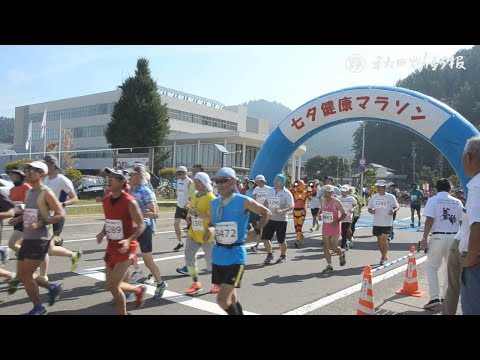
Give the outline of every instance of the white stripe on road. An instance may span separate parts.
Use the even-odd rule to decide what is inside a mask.
[[[193,297],[174,292],[167,290],[166,289],[162,298],[163,299],[183,305],[211,313],[221,315],[226,315],[226,312],[219,307],[218,304]],[[105,281],[105,273],[91,269],[78,271],[75,273],[82,275],[101,281]],[[146,285],[148,294],[154,295],[156,287],[154,286]],[[258,315],[258,314],[244,310],[244,314],[249,315]]]
[[[331,303],[354,293],[360,291],[362,283],[357,284],[341,290],[335,293],[317,300],[315,301],[292,310],[285,313],[282,315],[304,315],[309,313]],[[381,275],[376,276],[372,278],[372,284],[376,284],[384,280],[394,276],[406,270],[408,264],[399,267],[391,270]],[[417,265],[422,263],[427,260],[427,256],[423,256],[416,261]]]
[[[82,226],[89,225],[102,225],[106,223],[103,221],[99,222],[95,222],[83,223],[69,223],[64,225],[64,227]],[[171,221],[174,219],[168,218],[164,218],[160,219],[161,218],[157,219],[156,218],[157,222],[162,221]]]
[[[64,243],[76,242],[89,241],[96,240],[96,238],[83,238],[83,239],[65,240],[64,239]],[[174,230],[171,231],[155,232],[155,235],[159,234],[163,234],[175,232]]]

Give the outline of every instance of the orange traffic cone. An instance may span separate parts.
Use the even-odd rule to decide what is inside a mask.
[[[417,273],[416,260],[414,255],[410,256],[408,261],[403,288],[396,291],[395,293],[410,296],[419,297],[423,297],[427,292],[419,290],[418,282],[417,277]],[[414,246],[411,246],[410,253],[415,253],[416,251]]]
[[[357,315],[374,315],[375,313],[374,300],[372,283],[371,270],[371,266],[367,264],[364,268],[361,292],[359,300],[357,307]]]

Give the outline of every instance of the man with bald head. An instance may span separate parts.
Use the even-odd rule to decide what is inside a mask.
[[[463,260],[462,264],[463,268],[461,276],[461,306],[463,315],[480,315],[480,203],[478,200],[480,197],[480,136],[476,136],[469,139],[466,144],[462,160],[465,174],[472,179],[467,183],[468,192],[466,204],[466,213],[463,220],[459,249]]]

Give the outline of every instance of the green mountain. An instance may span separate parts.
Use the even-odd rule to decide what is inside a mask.
[[[480,46],[475,46],[470,49],[463,49],[458,51],[447,61],[436,67],[430,65],[412,73],[404,79],[398,81],[396,86],[417,91],[430,96],[450,106],[478,128],[480,124]],[[448,162],[432,144],[409,131],[393,125],[384,124],[366,123],[365,158],[370,162],[377,163],[398,170],[397,174],[402,173],[409,175],[408,182],[413,180],[413,167],[412,148],[415,143],[417,155],[415,168],[417,175],[416,179],[433,183],[435,178],[455,174]],[[360,158],[362,143],[361,127],[354,134],[354,144],[352,148],[355,152],[356,159]],[[385,151],[387,143],[389,148],[394,150]],[[463,61],[462,65],[457,59]]]
[[[325,130],[310,139],[305,143],[307,150],[303,160],[306,160],[314,156],[334,154],[350,158],[354,155],[351,149],[353,144],[352,135],[359,125],[356,123],[341,124]],[[243,104],[248,108],[247,112],[249,116],[259,117],[265,119],[269,122],[269,130],[273,130],[292,110],[282,104],[261,99],[262,100],[253,100]]]

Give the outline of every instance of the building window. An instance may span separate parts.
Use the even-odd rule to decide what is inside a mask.
[[[227,129],[232,130],[237,130],[237,123],[220,119],[210,117],[202,115],[190,113],[178,110],[172,109],[168,109],[169,118],[177,120],[183,121],[205,125],[214,127]]]

